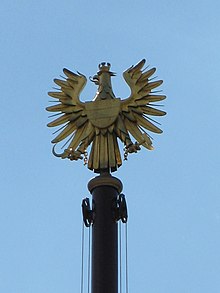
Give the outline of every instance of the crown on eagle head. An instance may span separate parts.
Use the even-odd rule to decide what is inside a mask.
[[[99,67],[99,72],[97,74],[99,75],[104,72],[106,72],[110,74],[110,76],[116,76],[116,73],[110,71],[111,64],[107,62],[101,62],[98,67]]]
[[[103,62],[101,63],[100,63],[98,67],[99,67],[100,72],[109,72],[110,70],[111,64],[109,63]]]

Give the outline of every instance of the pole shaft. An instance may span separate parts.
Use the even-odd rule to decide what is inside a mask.
[[[103,185],[103,176],[95,177],[97,178],[91,180],[89,184],[89,188],[92,195],[95,212],[95,219],[92,228],[92,293],[118,293],[118,225],[113,216],[113,204],[121,190],[117,188],[121,183],[118,179],[108,175],[110,184],[106,183],[107,174],[105,176],[105,182]]]

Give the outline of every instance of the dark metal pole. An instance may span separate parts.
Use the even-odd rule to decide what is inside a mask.
[[[106,173],[92,179],[89,183],[88,187],[93,199],[95,219],[92,228],[92,293],[118,293],[118,227],[117,222],[114,218],[114,202],[116,202],[118,196],[122,190],[122,184],[120,180]]]

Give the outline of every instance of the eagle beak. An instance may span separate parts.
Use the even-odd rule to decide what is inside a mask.
[[[94,82],[97,86],[99,83],[99,79],[98,75],[94,75],[93,77],[90,76],[89,78],[91,82]]]

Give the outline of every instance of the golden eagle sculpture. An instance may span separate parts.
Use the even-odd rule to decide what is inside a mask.
[[[100,64],[98,73],[90,79],[99,87],[93,100],[89,102],[81,102],[79,96],[85,85],[87,80],[85,76],[77,72],[77,74],[63,68],[63,71],[66,76],[63,80],[57,79],[53,81],[60,87],[59,91],[47,93],[52,97],[56,99],[57,104],[46,108],[47,111],[59,113],[51,116],[61,115],[47,125],[51,127],[63,126],[56,131],[60,133],[51,141],[54,143],[53,152],[54,155],[63,159],[67,158],[73,160],[84,159],[89,169],[97,173],[108,172],[114,172],[122,165],[122,161],[118,141],[118,137],[124,144],[124,159],[127,159],[128,153],[136,153],[143,146],[149,150],[153,149],[151,138],[145,130],[157,133],[162,133],[162,130],[151,122],[156,122],[148,116],[162,116],[166,114],[165,112],[154,108],[154,103],[165,99],[167,97],[153,90],[162,84],[162,80],[155,81],[151,81],[156,69],[152,68],[147,70],[142,70],[146,61],[144,59],[135,66],[132,66],[122,74],[131,91],[130,96],[126,99],[116,98],[113,92],[111,82],[111,77],[116,75],[110,69],[110,64],[104,62]],[[65,141],[66,149],[60,154],[55,153],[55,145],[61,141]],[[89,157],[87,159],[87,149],[91,145]],[[132,142],[133,137],[137,142]]]

